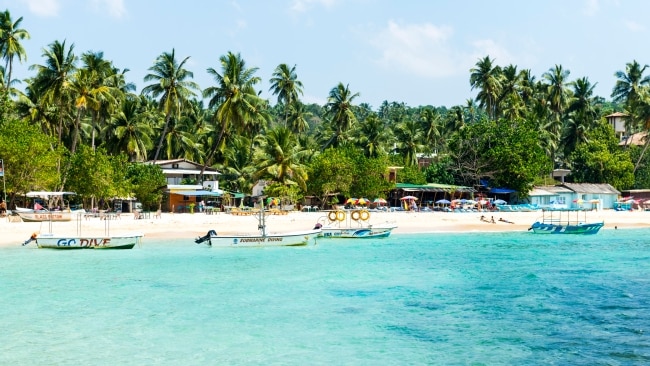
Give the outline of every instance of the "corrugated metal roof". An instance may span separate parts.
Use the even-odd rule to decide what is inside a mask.
[[[580,183],[564,183],[563,185],[569,189],[577,193],[588,194],[614,194],[619,195],[622,193],[609,184]]]

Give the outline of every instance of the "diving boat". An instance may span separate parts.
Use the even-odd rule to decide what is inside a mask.
[[[215,230],[211,230],[205,235],[195,239],[196,244],[206,243],[210,247],[265,247],[288,246],[303,246],[307,245],[311,242],[315,242],[315,238],[320,234],[321,230],[317,228],[310,230],[280,233],[270,233],[266,230],[265,211],[262,207],[257,213],[258,225],[259,234],[218,234]]]
[[[368,222],[370,218],[370,211],[363,209],[361,210],[342,210],[330,211],[326,217],[321,218],[317,224],[321,226],[321,236],[325,238],[384,238],[389,236],[393,229],[397,228],[396,224],[387,222],[379,224],[372,224]]]
[[[52,233],[52,221],[49,221],[49,233],[33,233],[29,239],[21,245],[25,246],[34,240],[38,248],[62,249],[132,249],[135,245],[140,244],[143,236],[145,236],[141,233],[137,233],[116,235],[110,235],[110,220],[105,221],[104,235],[82,235],[81,230],[82,221],[79,217],[77,221],[77,229],[75,234],[63,235],[56,235]]]
[[[576,234],[589,235],[596,234],[604,225],[604,221],[596,222],[587,222],[586,217],[587,210],[581,209],[542,209],[543,216],[534,222],[528,230],[538,234]]]

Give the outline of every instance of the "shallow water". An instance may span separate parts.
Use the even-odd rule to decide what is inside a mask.
[[[394,235],[387,239],[369,240],[321,239],[316,246],[299,248],[217,249],[194,244],[192,239],[146,242],[130,251],[61,251],[21,247],[0,249],[0,365],[75,365],[84,364],[137,365],[203,365],[207,364],[262,365],[436,365],[647,364],[650,360],[650,251],[649,230],[605,230],[594,236],[537,235],[530,233],[486,233]]]

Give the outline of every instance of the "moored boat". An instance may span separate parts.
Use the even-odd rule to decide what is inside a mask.
[[[39,248],[64,249],[131,249],[137,244],[141,244],[142,234],[95,236],[90,235],[86,236],[80,235],[74,235],[70,236],[66,235],[42,234],[38,234],[35,238],[36,243]],[[22,244],[26,245],[27,243]]]
[[[303,246],[315,241],[321,230],[317,228],[310,230],[280,233],[268,233],[265,220],[266,213],[262,207],[257,213],[259,234],[218,234],[215,230],[211,230],[205,235],[195,239],[196,244],[206,243],[208,246],[217,247],[264,247],[287,246]]]
[[[379,224],[373,224],[369,223],[370,215],[370,211],[365,210],[342,210],[330,211],[327,216],[320,219],[318,224],[321,225],[321,236],[325,238],[384,238],[389,236],[393,229],[397,228],[396,224],[387,222]],[[322,220],[325,224],[320,224]]]
[[[604,221],[596,222],[587,222],[586,217],[586,210],[582,209],[543,209],[543,216],[531,225],[530,230],[537,234],[573,234],[592,235],[597,233],[604,225]]]

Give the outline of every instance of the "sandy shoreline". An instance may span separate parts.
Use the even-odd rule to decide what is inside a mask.
[[[398,228],[392,231],[397,234],[440,232],[464,232],[471,231],[482,232],[527,231],[531,224],[541,217],[542,212],[478,212],[456,213],[434,212],[372,212],[369,222],[375,224],[390,222],[397,224]],[[160,239],[187,239],[190,244],[195,237],[205,234],[208,230],[213,229],[220,233],[256,233],[257,221],[254,216],[236,216],[223,213],[208,215],[200,213],[190,214],[177,214],[163,213],[161,218],[154,218],[135,220],[131,214],[123,214],[120,219],[109,221],[110,234],[121,234],[137,232],[144,234],[143,243],[160,241]],[[602,210],[587,213],[588,221],[605,221],[605,229],[650,228],[650,212]],[[327,212],[292,212],[286,215],[267,215],[267,226],[270,232],[281,232],[311,229],[320,220],[326,220]],[[1,218],[0,223],[0,247],[19,245],[34,233],[49,233],[49,223],[10,222],[7,218]],[[81,233],[87,235],[103,235],[105,231],[106,221],[95,218],[81,220]],[[69,222],[52,222],[52,232],[59,234],[76,234],[78,225],[77,219]],[[480,221],[481,214],[490,219],[493,215],[496,224],[488,223]],[[513,222],[513,224],[498,222],[499,218]]]

